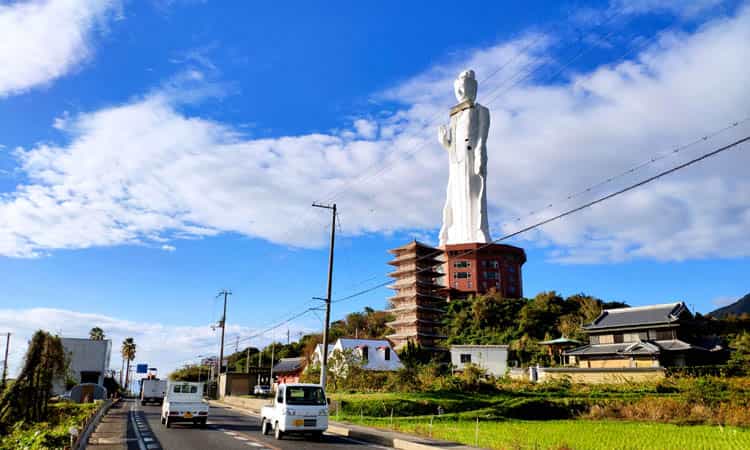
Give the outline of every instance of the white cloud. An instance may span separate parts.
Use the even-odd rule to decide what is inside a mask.
[[[92,51],[90,40],[95,26],[104,24],[108,16],[120,12],[120,0],[32,0],[0,5],[0,87],[0,97],[25,91],[35,86],[47,83],[66,74],[91,55]]]
[[[105,337],[112,340],[111,369],[120,370],[121,363],[120,346],[125,337],[133,337],[137,346],[136,362],[148,363],[151,367],[157,367],[160,374],[164,375],[188,363],[195,363],[202,357],[218,354],[219,342],[219,330],[213,330],[209,324],[194,326],[166,325],[161,323],[124,320],[105,315],[50,308],[32,308],[28,309],[0,309],[0,329],[10,331],[12,335],[9,368],[9,376],[14,377],[20,369],[29,339],[34,332],[41,329],[63,337],[88,337],[89,330],[96,325],[105,330]],[[236,335],[242,338],[256,334],[258,330],[247,327],[228,324],[226,334],[226,343],[234,343]],[[248,345],[264,347],[271,341],[269,335],[240,342],[240,350]],[[291,329],[292,335],[297,336],[299,331],[309,332],[297,327]],[[233,352],[235,347],[228,345],[224,354]],[[4,351],[5,340],[3,339],[0,346]]]
[[[168,252],[172,252],[176,251],[176,246],[166,244],[161,246],[161,249]]]
[[[434,117],[445,117],[452,102],[452,78],[464,67],[474,68],[481,81],[507,60],[508,66],[480,86],[479,102],[504,94],[489,105],[492,113],[488,192],[495,237],[545,216],[527,217],[528,211],[554,203],[543,211],[549,214],[590,199],[601,190],[566,201],[566,195],[736,120],[749,114],[750,90],[745,62],[750,58],[750,9],[744,8],[736,17],[716,19],[691,34],[669,32],[631,60],[602,66],[551,85],[529,80],[504,93],[519,73],[542,64],[555,63],[549,50],[553,37],[533,34],[494,47],[468,52],[376,96],[378,100],[399,101],[401,108],[384,118],[355,120],[353,130],[252,140],[231,126],[180,112],[179,85],[172,84],[126,104],[66,118],[63,125],[71,140],[66,145],[44,144],[16,151],[20,167],[31,181],[0,199],[0,255],[34,257],[52,249],[115,245],[233,232],[293,246],[314,246],[326,243],[327,217],[311,210],[310,203],[332,192],[346,218],[343,225],[346,234],[430,231],[438,228],[447,174],[446,153],[436,144]],[[552,258],[568,262],[618,261],[633,258],[676,260],[714,256],[737,257],[750,255],[750,244],[744,233],[750,226],[750,185],[744,169],[750,162],[747,151],[739,149],[524,236],[532,244],[548,247]],[[750,127],[741,127],[637,173],[640,177],[724,143]],[[636,180],[630,175],[607,186],[611,189]]]

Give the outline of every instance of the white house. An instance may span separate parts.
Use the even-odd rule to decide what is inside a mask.
[[[363,339],[357,339],[339,338],[334,345],[329,345],[329,350],[328,354],[329,362],[337,352],[346,354],[351,353],[351,356],[362,363],[362,368],[366,370],[381,371],[397,371],[403,367],[398,356],[390,344],[387,340]],[[318,364],[322,358],[322,345],[318,344],[312,357],[312,364]]]
[[[311,366],[319,365],[322,359],[322,348],[323,350],[322,344],[317,344],[313,353],[311,357]],[[328,344],[328,357],[330,358],[334,348],[334,344]]]
[[[459,371],[463,370],[468,364],[472,364],[486,370],[489,375],[500,376],[505,376],[507,369],[508,349],[508,345],[452,345],[450,349],[452,365]]]
[[[61,338],[61,342],[69,362],[69,366],[68,375],[77,383],[94,383],[103,387],[104,377],[110,365],[112,340],[93,340],[85,338]],[[55,380],[53,387],[53,394],[58,395],[66,391],[65,386],[67,380]]]

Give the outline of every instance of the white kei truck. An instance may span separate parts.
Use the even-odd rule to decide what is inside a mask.
[[[140,402],[142,406],[148,403],[152,403],[162,405],[166,394],[167,384],[167,380],[161,380],[151,378],[153,379],[145,379],[141,381],[141,389]]]
[[[328,417],[329,413],[328,402],[322,387],[316,384],[280,384],[277,389],[273,404],[261,407],[261,431],[265,436],[273,430],[276,439],[282,439],[286,433],[309,434],[316,439],[320,439],[328,426]]]
[[[195,425],[202,426],[206,425],[209,413],[209,405],[203,398],[203,383],[175,381],[169,381],[167,385],[167,390],[162,407],[161,418],[162,424],[169,428],[173,424],[177,422],[189,422]]]

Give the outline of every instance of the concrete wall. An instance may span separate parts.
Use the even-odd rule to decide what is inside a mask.
[[[111,351],[112,344],[110,340],[96,340],[73,338],[61,338],[63,347],[69,360],[69,375],[77,382],[81,382],[81,372],[99,372],[97,384],[103,385],[104,376],[110,365]],[[53,395],[58,395],[65,392],[65,379],[57,380],[53,383]]]
[[[471,363],[485,369],[487,373],[496,376],[503,376],[506,374],[508,349],[507,345],[458,345],[450,347],[452,365],[459,371],[464,369],[465,364],[461,362],[461,354],[470,355]]]
[[[257,412],[259,412],[262,406],[269,405],[273,404],[273,399],[242,398],[233,396],[227,396],[222,398],[222,402],[230,405],[246,409]]]
[[[537,369],[538,381],[542,382],[547,381],[552,381],[566,378],[575,383],[600,384],[612,384],[634,382],[647,382],[659,380],[665,378],[665,372],[663,368],[593,368],[589,369],[585,368],[540,368]]]
[[[222,398],[226,396],[238,396],[251,394],[254,386],[254,382],[258,379],[256,374],[235,373],[225,373],[220,375],[218,385],[219,393],[219,397]]]

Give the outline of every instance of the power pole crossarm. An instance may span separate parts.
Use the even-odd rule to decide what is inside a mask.
[[[330,319],[330,315],[332,288],[332,283],[334,256],[335,233],[336,227],[337,207],[335,203],[332,205],[325,205],[313,203],[313,207],[328,209],[332,211],[332,219],[330,243],[329,254],[328,279],[326,301],[326,310],[323,334],[322,355],[320,381],[321,386],[325,389],[326,383],[326,377],[328,350],[328,339]]]

